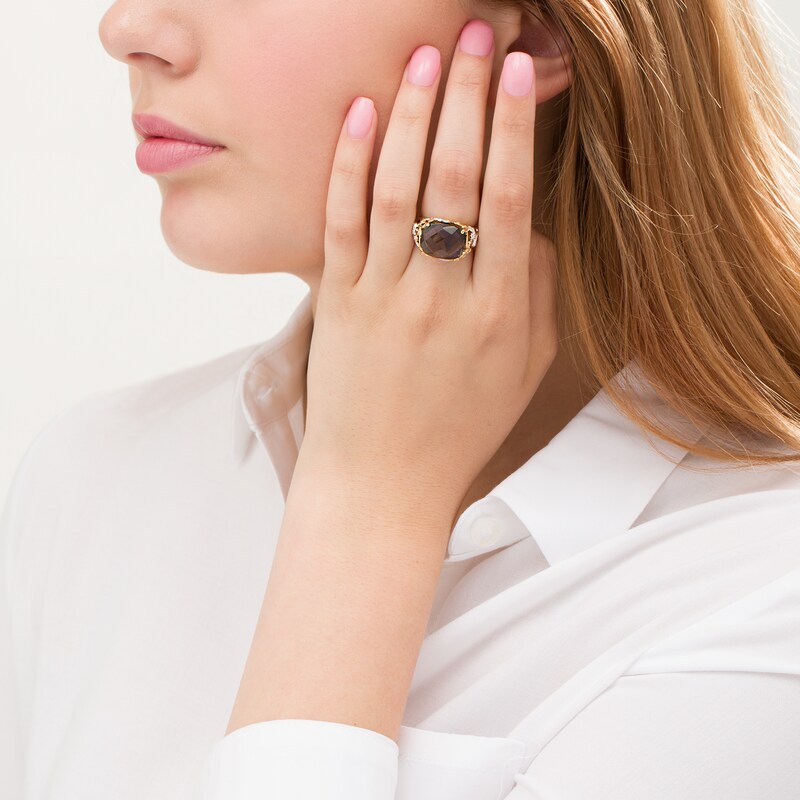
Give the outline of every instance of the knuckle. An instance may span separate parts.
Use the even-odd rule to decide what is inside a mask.
[[[326,227],[326,234],[329,240],[333,244],[342,244],[351,242],[361,234],[362,222],[353,218],[337,217],[338,218],[328,219]]]
[[[460,69],[454,77],[456,85],[462,94],[470,97],[479,93],[487,82],[483,67],[476,68],[466,68]]]
[[[512,177],[506,177],[487,184],[484,188],[484,196],[487,202],[500,214],[513,220],[518,220],[531,215],[532,211],[533,193],[532,188],[524,182]]]
[[[416,198],[411,198],[412,192],[407,188],[402,186],[397,182],[389,181],[374,190],[373,199],[373,208],[382,219],[389,221],[395,221],[407,216],[416,202]]]
[[[513,324],[514,317],[513,308],[514,298],[502,291],[496,291],[485,302],[482,308],[480,317],[483,334],[485,339],[491,342],[505,337]]]
[[[421,107],[410,104],[398,105],[393,114],[396,114],[396,121],[402,129],[401,133],[408,133],[421,127],[427,125],[428,115]]]
[[[437,189],[450,196],[459,196],[471,187],[472,183],[476,181],[479,170],[475,156],[463,150],[452,149],[441,153],[436,157],[436,163],[432,165],[431,173],[436,176]]]
[[[532,138],[534,130],[534,122],[527,108],[521,108],[517,109],[509,109],[502,115],[500,120],[501,132],[504,136],[516,139],[521,138]]]
[[[334,162],[333,169],[336,178],[346,183],[351,183],[361,178],[363,170],[361,159],[354,153],[349,154],[340,153]]]

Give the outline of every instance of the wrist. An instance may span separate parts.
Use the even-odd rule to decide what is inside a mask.
[[[409,534],[416,528],[427,530],[438,528],[446,531],[448,537],[464,492],[450,485],[440,475],[437,479],[423,474],[410,465],[388,459],[376,459],[369,462],[349,459],[342,453],[319,447],[310,442],[304,442],[300,449],[287,498],[287,506],[310,511],[316,508],[328,513],[343,513],[362,520],[373,534],[380,534],[375,525],[405,526]]]

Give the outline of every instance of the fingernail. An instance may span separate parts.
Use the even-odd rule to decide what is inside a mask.
[[[368,98],[362,97],[358,97],[353,103],[347,117],[347,127],[350,137],[356,139],[364,138],[369,132],[371,128],[373,119],[373,102]]]
[[[422,45],[416,49],[410,60],[407,70],[407,77],[410,82],[416,85],[423,86],[431,86],[433,83],[439,71],[440,65],[440,54],[437,48],[427,45]]]
[[[459,46],[462,51],[477,56],[485,56],[490,53],[493,45],[493,29],[489,24],[479,19],[469,21],[464,27],[459,38]]]
[[[533,84],[534,70],[532,57],[526,53],[517,51],[509,54],[504,62],[501,78],[503,89],[512,96],[524,96],[529,94]]]

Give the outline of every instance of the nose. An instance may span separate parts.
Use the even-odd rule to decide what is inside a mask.
[[[99,23],[98,34],[104,49],[114,58],[132,67],[175,76],[181,76],[192,72],[196,67],[199,50],[196,35],[191,26],[191,16],[188,12],[181,17],[180,4],[167,3],[162,0],[117,0],[104,14]]]

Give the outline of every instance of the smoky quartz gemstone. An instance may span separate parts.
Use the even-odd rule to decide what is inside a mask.
[[[423,222],[414,225],[415,236],[423,252],[435,258],[446,260],[457,260],[462,256],[471,238],[471,231],[462,231],[461,226],[451,222],[437,221]],[[471,246],[474,246],[475,237],[472,238]]]

